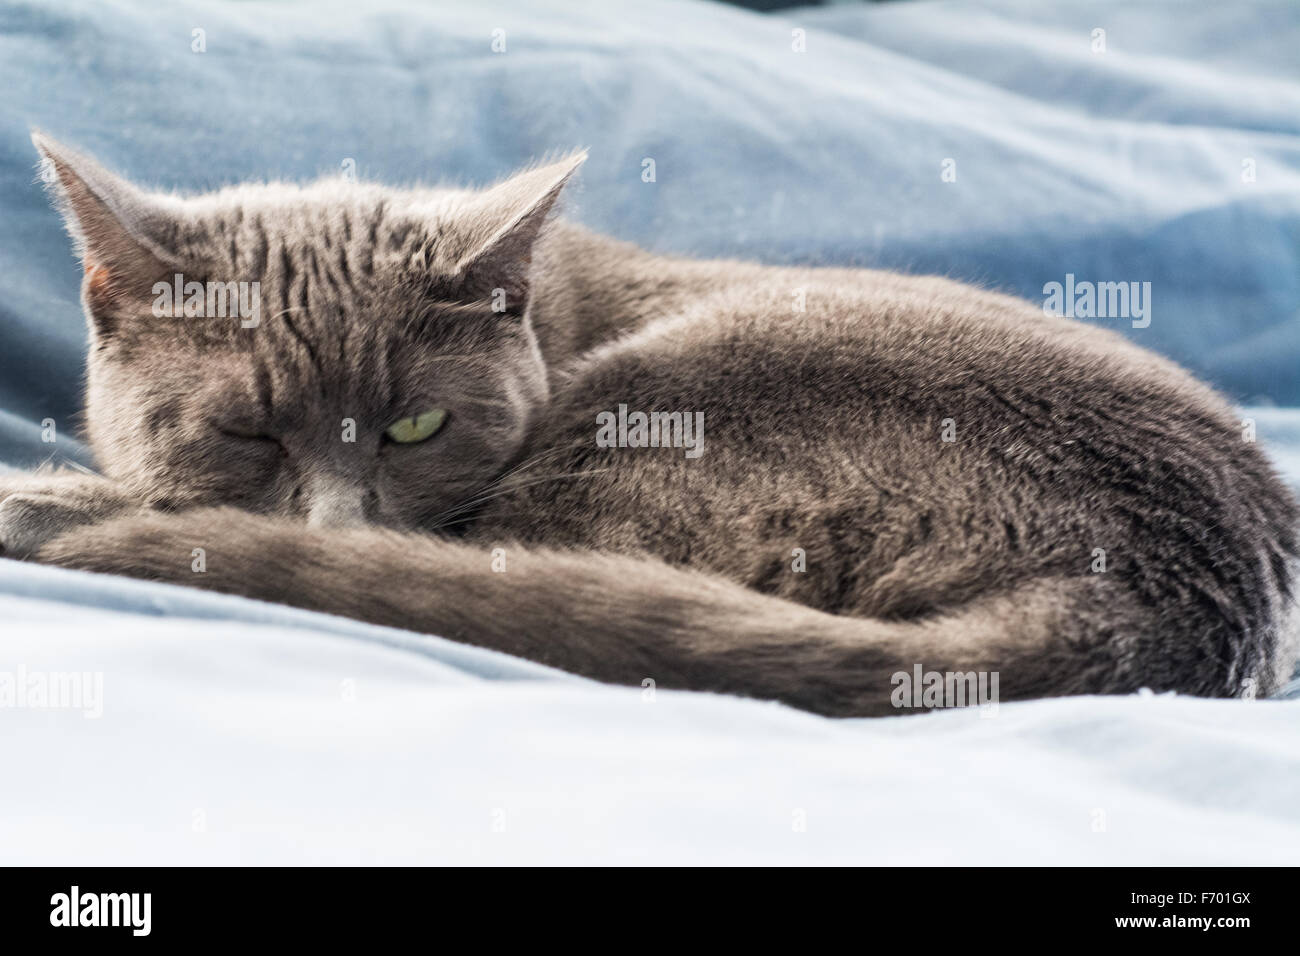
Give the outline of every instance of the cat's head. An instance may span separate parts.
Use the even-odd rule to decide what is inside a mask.
[[[151,501],[181,506],[223,502],[258,511],[298,515],[321,524],[372,522],[404,527],[427,526],[477,493],[517,455],[535,409],[547,399],[546,371],[528,317],[530,257],[558,195],[584,155],[530,169],[486,190],[393,189],[335,179],[307,186],[247,185],[189,198],[143,192],[83,155],[34,134],[84,266],[83,305],[90,324],[86,432],[100,468]]]

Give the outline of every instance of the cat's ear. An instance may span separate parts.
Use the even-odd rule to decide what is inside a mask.
[[[505,311],[515,315],[521,313],[528,297],[527,279],[534,245],[564,186],[587,157],[586,151],[579,151],[559,161],[522,172],[478,195],[463,211],[456,224],[456,232],[464,246],[452,273],[462,280],[465,290],[476,296],[503,295]]]
[[[108,171],[92,159],[34,130],[31,138],[42,158],[42,177],[49,183],[84,266],[83,299],[95,332],[102,336],[111,334],[120,318],[151,298],[151,287],[173,270],[163,246],[174,221],[163,201],[142,191]]]

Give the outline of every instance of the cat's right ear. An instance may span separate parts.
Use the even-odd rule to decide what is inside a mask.
[[[35,130],[31,138],[42,158],[42,178],[50,186],[84,266],[83,300],[95,334],[101,337],[112,336],[119,322],[152,298],[153,285],[173,272],[163,246],[173,222],[161,199],[149,195],[108,171],[92,159]]]
[[[558,161],[521,172],[482,192],[462,209],[459,217],[444,238],[445,246],[460,247],[452,272],[471,295],[482,295],[497,289],[504,293],[508,313],[517,315],[528,297],[528,272],[534,245],[562,190],[570,178],[586,159],[586,151],[578,151]]]

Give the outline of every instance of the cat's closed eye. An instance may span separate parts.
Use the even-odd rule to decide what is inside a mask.
[[[264,446],[268,450],[282,450],[283,447],[279,439],[269,434],[257,427],[244,424],[227,424],[213,423],[214,430],[225,438],[246,443],[253,443]]]

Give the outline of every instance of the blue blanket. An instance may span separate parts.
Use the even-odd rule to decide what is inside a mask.
[[[931,2],[794,10],[771,16],[697,2],[483,4],[479,2],[210,3],[0,2],[0,464],[86,459],[74,436],[86,339],[78,303],[79,266],[40,185],[27,128],[38,125],[145,185],[193,192],[249,178],[305,178],[351,170],[381,181],[489,182],[543,154],[583,144],[592,151],[565,213],[598,229],[664,251],[943,273],[1043,301],[1050,283],[1139,283],[1148,311],[1091,317],[1186,365],[1244,406],[1293,485],[1300,473],[1300,6],[1262,2],[1173,7],[1164,3]],[[0,792],[0,862],[255,862],[640,860],[906,862],[925,847],[925,862],[1293,862],[1300,842],[1300,702],[1212,702],[1156,697],[1004,705],[996,720],[957,713],[879,722],[830,722],[775,706],[700,695],[617,692],[472,648],[238,600],[0,562],[0,675],[24,669],[102,674],[101,716],[0,708],[0,763],[27,767],[24,786]],[[97,786],[70,786],[58,767],[95,768]],[[58,441],[41,441],[43,420],[54,419]]]

